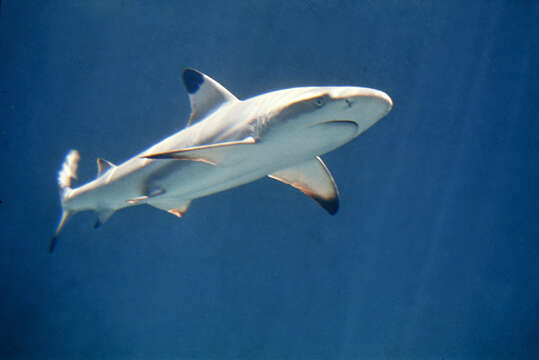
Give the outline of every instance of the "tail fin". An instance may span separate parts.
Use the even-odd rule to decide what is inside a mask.
[[[49,245],[49,253],[52,253],[56,245],[57,240],[59,232],[60,232],[67,219],[70,215],[70,212],[68,211],[63,210],[61,218],[54,235],[51,239]]]
[[[80,159],[80,156],[77,150],[71,150],[66,157],[61,169],[58,174],[58,182],[60,193],[60,198],[62,206],[62,215],[54,235],[51,239],[49,246],[49,253],[53,251],[56,244],[58,235],[71,213],[69,210],[63,209],[63,203],[65,198],[71,190],[71,183],[72,179],[77,179],[77,173],[78,163]]]
[[[58,174],[58,183],[61,193],[66,189],[70,189],[72,179],[77,179],[77,173],[78,163],[80,159],[80,156],[77,150],[71,150],[66,157],[63,164],[62,168]]]

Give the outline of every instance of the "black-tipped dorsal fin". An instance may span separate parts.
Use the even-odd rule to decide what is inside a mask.
[[[305,162],[273,173],[268,175],[269,177],[290,185],[306,194],[314,200],[329,213],[333,215],[338,211],[339,205],[339,193],[334,180],[329,170],[320,157],[316,157]]]
[[[101,175],[109,169],[114,167],[117,166],[108,161],[101,158],[98,158],[97,161],[98,172],[97,173],[97,177],[101,176]]]
[[[183,70],[182,79],[189,96],[191,107],[191,113],[189,121],[187,125],[188,126],[198,121],[214,111],[223,104],[232,101],[239,101],[236,97],[220,84],[208,76],[196,70],[187,68]]]

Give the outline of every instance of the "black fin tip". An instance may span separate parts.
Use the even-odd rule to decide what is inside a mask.
[[[53,252],[57,242],[57,236],[53,236],[50,241],[49,246],[49,250],[48,248],[49,253],[51,253]]]
[[[188,93],[192,94],[198,91],[200,85],[204,82],[203,75],[199,72],[195,70],[187,68],[183,70],[182,77],[184,85]]]
[[[339,197],[337,196],[330,199],[326,199],[322,197],[314,195],[310,196],[323,208],[331,215],[335,215],[338,211],[339,207]]]

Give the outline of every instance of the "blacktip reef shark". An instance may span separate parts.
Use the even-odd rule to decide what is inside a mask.
[[[192,69],[185,69],[181,76],[190,100],[191,114],[186,128],[168,137],[119,165],[97,158],[98,173],[96,179],[76,188],[71,188],[71,180],[75,178],[79,157],[76,149],[69,152],[58,175],[62,213],[56,232],[50,243],[49,252],[53,251],[59,233],[69,217],[79,212],[93,209],[98,217],[95,228],[106,222],[115,211],[131,206],[147,204],[180,217],[185,213],[193,200],[251,182],[266,176],[290,185],[306,194],[332,215],[337,212],[339,205],[339,193],[332,175],[320,157],[357,137],[388,113],[392,107],[392,100],[386,93],[374,89],[359,87],[299,87],[270,92],[241,101],[211,77]]]

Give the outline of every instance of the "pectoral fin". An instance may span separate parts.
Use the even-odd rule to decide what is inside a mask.
[[[129,204],[136,205],[138,205],[147,202],[148,199],[164,194],[166,191],[163,189],[159,188],[155,188],[148,192],[139,196],[126,200]]]
[[[253,137],[249,137],[242,140],[193,147],[170,151],[166,152],[142,155],[143,158],[158,159],[167,159],[186,160],[204,162],[213,165],[217,165],[228,159],[241,155],[241,152],[245,150],[244,146],[257,143]]]
[[[320,157],[317,157],[313,159],[289,168],[283,169],[268,175],[269,177],[290,185],[306,194],[318,203],[322,207],[332,215],[338,211],[339,205],[339,193],[334,180],[330,172]]]

